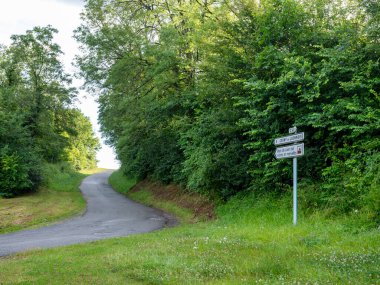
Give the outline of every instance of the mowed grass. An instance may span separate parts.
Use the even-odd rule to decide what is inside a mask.
[[[35,226],[41,226],[60,219],[63,219],[82,212],[85,207],[85,202],[80,192],[61,192],[58,194],[54,191],[43,188],[36,193],[15,198],[9,199],[2,199],[0,202],[0,233],[5,233]]]
[[[306,217],[301,214],[299,225],[293,227],[291,208],[288,198],[277,200],[273,198],[262,198],[252,197],[236,198],[224,205],[218,207],[218,217],[216,221],[193,224],[184,224],[175,228],[170,228],[145,234],[53,249],[29,252],[0,259],[0,284],[7,284],[380,284],[380,240],[379,229],[361,229],[352,221],[356,218],[351,216],[337,218],[333,220],[324,218],[321,214]]]
[[[45,186],[41,187],[38,192],[14,198],[0,200],[0,233],[6,233],[28,228],[46,225],[55,221],[61,220],[83,212],[86,208],[86,204],[79,190],[79,186],[82,180],[87,176],[93,173],[103,171],[103,169],[96,169],[89,171],[79,172],[69,171],[61,166],[47,165],[45,171],[49,178]]]

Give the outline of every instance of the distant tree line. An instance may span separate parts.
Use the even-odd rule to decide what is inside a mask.
[[[295,126],[306,133],[306,155],[300,160],[300,176],[307,189],[307,203],[311,206],[332,205],[342,211],[350,211],[358,207],[368,207],[371,217],[380,216],[380,153],[380,3],[375,0],[320,0],[314,1],[280,0],[155,0],[151,1],[107,0],[87,0],[80,27],[76,31],[76,38],[82,45],[83,55],[76,59],[89,90],[100,92],[100,120],[109,144],[115,145],[124,173],[142,178],[148,177],[165,182],[177,182],[191,190],[205,193],[225,199],[248,189],[259,192],[281,193],[289,189],[291,184],[291,160],[275,160],[273,138],[287,133],[289,127]]]
[[[43,28],[37,27],[21,35],[12,36],[10,46],[0,46],[0,196],[11,196],[36,189],[42,181],[42,166],[44,162],[55,163],[64,161],[68,162],[76,169],[96,167],[96,151],[99,146],[98,140],[94,135],[90,121],[78,110],[73,107],[73,103],[76,98],[77,92],[75,88],[70,87],[71,79],[65,72],[59,58],[62,53],[59,46],[53,42],[53,36],[58,31],[49,26]]]

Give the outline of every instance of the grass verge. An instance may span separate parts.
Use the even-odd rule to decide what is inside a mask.
[[[109,182],[114,189],[119,192],[125,194],[132,199],[143,204],[163,210],[172,214],[177,217],[178,220],[184,223],[196,223],[196,222],[209,220],[214,218],[214,209],[213,205],[206,197],[193,193],[187,193],[175,185],[164,185],[160,183],[154,183],[147,180],[141,181],[137,183],[137,180],[126,177],[121,170],[119,170],[112,173],[109,179]]]
[[[137,179],[133,178],[130,178],[124,175],[123,174],[121,170],[117,170],[112,173],[109,178],[109,182],[112,187],[117,191],[123,194],[127,194],[133,187],[137,183]]]
[[[291,202],[289,198],[279,199],[249,196],[233,198],[227,204],[217,207],[218,219],[213,221],[188,224],[151,233],[53,249],[28,252],[0,259],[1,284],[201,284],[380,284],[380,242],[379,229],[362,229],[355,227],[351,216],[341,217],[334,220],[327,219],[317,213],[311,216],[300,216],[300,223],[295,228],[292,224]]]
[[[2,199],[0,203],[0,233],[7,233],[28,228],[46,225],[55,221],[61,220],[80,213],[85,210],[86,204],[79,190],[79,186],[82,180],[87,176],[94,173],[102,171],[102,169],[89,170],[82,172],[75,172],[71,170],[64,165],[49,165],[45,165],[45,172],[46,182],[44,186],[40,188],[38,192],[9,199]]]

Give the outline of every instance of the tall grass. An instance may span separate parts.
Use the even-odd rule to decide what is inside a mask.
[[[125,176],[121,170],[117,170],[112,173],[109,178],[109,182],[112,187],[117,191],[124,194],[128,193],[129,190],[136,184],[137,180],[137,179]]]
[[[49,189],[54,191],[63,192],[79,192],[79,186],[81,182],[87,175],[77,171],[74,171],[71,166],[67,163],[60,163],[58,164],[45,164],[43,170],[43,175],[44,185]]]

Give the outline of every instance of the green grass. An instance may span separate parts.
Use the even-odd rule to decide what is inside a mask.
[[[225,205],[218,207],[218,220],[214,221],[181,226],[145,234],[53,249],[28,252],[0,259],[1,284],[380,284],[380,236],[379,229],[361,229],[354,226],[352,215],[329,220],[317,213],[311,216],[300,215],[299,225],[293,227],[290,199],[259,198],[253,196],[242,198],[235,198]]]
[[[138,179],[132,178],[130,178],[124,175],[123,174],[121,170],[117,170],[112,173],[109,178],[109,182],[112,187],[117,191],[124,194],[127,194],[130,189],[136,184],[137,180]]]
[[[58,192],[78,192],[81,181],[86,177],[93,174],[103,171],[107,169],[99,168],[89,170],[75,171],[70,169],[69,165],[65,163],[59,164],[46,164],[44,167],[44,178],[46,186],[48,189]]]
[[[125,194],[132,199],[140,203],[166,211],[174,215],[182,222],[186,223],[190,223],[193,219],[193,215],[190,210],[179,207],[175,204],[168,202],[155,200],[151,192],[147,191],[143,189],[137,192],[133,192],[129,193],[129,190],[136,184],[137,180],[133,178],[126,177],[121,170],[113,172],[109,178],[109,182],[112,187],[117,191],[123,194]]]
[[[54,191],[42,188],[36,193],[10,199],[3,199],[0,203],[0,233],[6,233],[33,227],[46,225],[52,222],[70,217],[71,216],[81,213],[85,208],[86,204],[80,192],[61,192],[58,194]]]
[[[45,181],[45,185],[35,193],[9,199],[2,199],[0,202],[0,233],[6,233],[29,228],[43,226],[53,222],[68,218],[81,213],[85,210],[86,206],[85,200],[79,190],[79,186],[82,180],[90,174],[104,170],[102,169],[95,169],[90,171],[76,172],[69,169],[64,164],[58,165],[47,164],[44,169]]]
[[[191,223],[193,220],[193,214],[190,210],[177,206],[177,205],[170,202],[164,201],[159,201],[154,199],[154,197],[151,192],[148,191],[143,189],[137,192],[131,193],[127,196],[134,200],[143,204],[163,210],[172,214],[178,218],[182,223]]]

